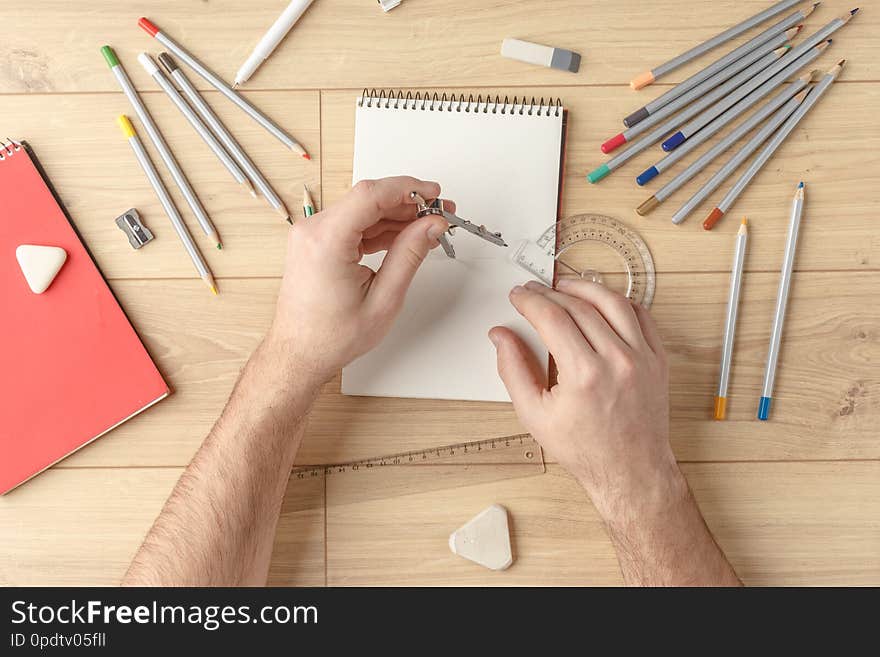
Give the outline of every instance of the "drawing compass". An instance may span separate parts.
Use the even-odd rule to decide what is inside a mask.
[[[492,232],[482,225],[477,225],[452,213],[445,209],[443,201],[439,199],[428,201],[415,192],[411,192],[409,197],[417,203],[417,217],[421,218],[430,214],[442,216],[450,225],[449,232],[450,236],[455,228],[460,228],[497,246],[508,247],[500,232]],[[455,252],[445,233],[439,240],[447,256],[455,259]]]

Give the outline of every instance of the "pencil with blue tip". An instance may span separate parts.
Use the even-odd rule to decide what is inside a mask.
[[[738,311],[748,237],[747,219],[743,218],[736,237],[734,257],[730,280],[730,286],[722,347],[718,390],[715,398],[714,415],[714,420],[724,420],[726,416],[726,406]]]
[[[799,182],[792,205],[790,221],[783,260],[775,312],[774,316],[761,396],[757,416],[759,420],[766,421],[769,417],[776,370],[782,338],[783,325],[790,289],[796,250],[800,225],[803,213],[805,197],[805,183]]]
[[[657,127],[625,151],[616,155],[599,167],[588,174],[587,179],[592,184],[599,182],[634,157],[666,136],[680,125],[705,109],[769,66],[783,56],[790,46],[784,46],[766,54],[738,74],[703,97],[682,109],[678,107],[679,102],[688,99],[688,95],[683,96],[632,130],[639,131],[643,130],[666,117],[666,111],[682,110]]]

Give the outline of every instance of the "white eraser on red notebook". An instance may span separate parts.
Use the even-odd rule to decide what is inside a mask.
[[[578,72],[581,58],[580,54],[565,49],[552,47],[512,38],[507,38],[502,41],[501,56],[536,65],[572,72]]]
[[[503,570],[509,567],[513,561],[510,541],[507,510],[501,505],[493,504],[450,535],[449,544],[452,552],[492,570]]]
[[[16,257],[22,272],[31,290],[36,294],[41,294],[50,286],[67,259],[67,254],[64,249],[54,246],[32,245],[21,245],[16,248]]]

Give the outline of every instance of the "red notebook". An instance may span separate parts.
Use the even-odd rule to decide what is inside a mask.
[[[170,394],[167,386],[93,260],[27,144],[0,144],[0,341],[0,495],[7,492]],[[16,259],[16,248],[23,244],[55,246],[65,249],[68,258],[49,287],[41,294],[34,294],[28,285]]]

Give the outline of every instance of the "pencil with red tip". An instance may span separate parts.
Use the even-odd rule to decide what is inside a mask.
[[[749,18],[666,62],[655,68],[638,75],[629,83],[635,91],[651,84],[673,71],[760,24],[802,2],[804,0],[782,0],[765,10]]]
[[[600,149],[605,153],[609,153],[621,145],[632,141],[661,122],[672,117],[681,110],[680,121],[671,124],[670,130],[698,113],[714,102],[734,91],[751,78],[779,60],[792,47],[787,42],[789,35],[796,32],[796,27],[779,35],[738,60],[711,78],[705,81],[656,111],[640,122],[604,143]]]
[[[146,32],[162,44],[188,66],[258,123],[271,134],[288,147],[305,159],[311,159],[305,149],[290,135],[208,68],[181,45],[165,33],[147,18],[143,17],[138,20],[138,25]]]

